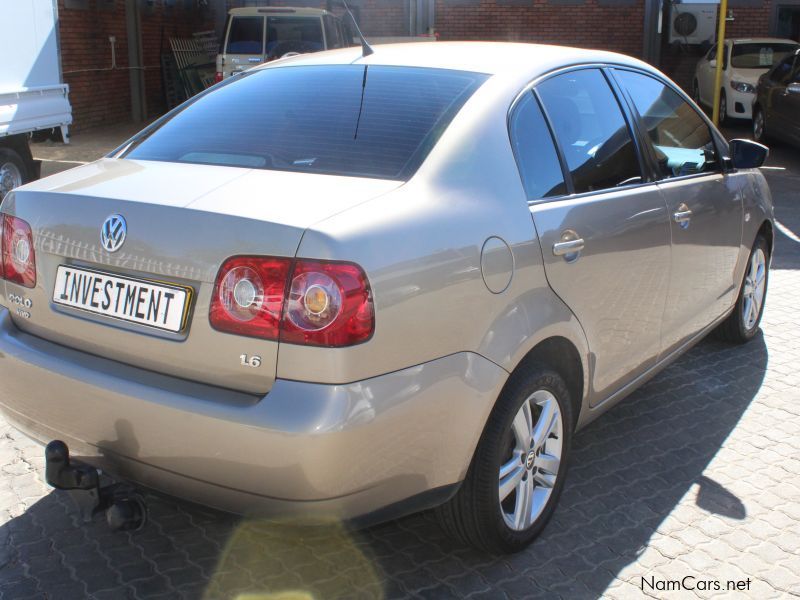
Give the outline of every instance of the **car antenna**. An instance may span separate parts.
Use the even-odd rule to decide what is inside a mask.
[[[349,8],[347,4],[346,0],[341,0],[344,7],[351,19],[355,28],[357,34],[361,42],[362,52],[362,58],[370,55],[374,53],[374,50],[369,44],[361,31],[359,26],[353,14]]]

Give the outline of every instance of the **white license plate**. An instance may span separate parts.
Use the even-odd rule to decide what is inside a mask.
[[[129,278],[91,270],[60,265],[58,269],[52,298],[55,303],[118,319],[123,321],[145,325],[159,329],[174,332],[180,331],[183,327],[190,299],[191,289],[151,281]]]

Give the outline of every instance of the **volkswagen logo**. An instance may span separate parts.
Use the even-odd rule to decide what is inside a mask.
[[[105,219],[101,229],[100,239],[102,247],[109,252],[114,252],[120,249],[126,239],[127,227],[124,217],[118,214],[113,214]]]
[[[525,465],[528,470],[531,470],[535,462],[536,456],[536,455],[535,451],[531,450],[527,456],[526,459]]]

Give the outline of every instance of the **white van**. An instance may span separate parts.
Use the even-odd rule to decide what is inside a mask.
[[[216,82],[220,81],[256,65],[296,53],[306,53],[349,46],[353,45],[353,34],[341,19],[323,9],[284,7],[262,7],[258,8],[239,8],[230,10],[222,51],[217,57]]]

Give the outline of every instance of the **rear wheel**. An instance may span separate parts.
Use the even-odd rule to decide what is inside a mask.
[[[13,189],[20,186],[27,181],[27,170],[24,162],[17,152],[8,148],[0,148],[0,203],[4,199],[7,194]]]
[[[758,142],[762,142],[767,139],[766,122],[763,110],[757,106],[754,108],[753,119],[753,139]]]
[[[563,487],[571,443],[573,423],[569,392],[565,383],[558,373],[546,368],[539,367],[515,373],[498,400],[477,448],[466,478],[456,496],[437,510],[440,521],[447,531],[471,545],[492,552],[514,552],[524,549],[543,530],[554,510]]]
[[[769,276],[769,245],[763,236],[759,236],[756,240],[750,255],[744,278],[734,310],[729,316],[717,329],[716,334],[724,340],[736,343],[744,343],[756,336],[763,313]]]

